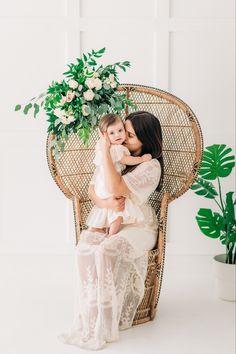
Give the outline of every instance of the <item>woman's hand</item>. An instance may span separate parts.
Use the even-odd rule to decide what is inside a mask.
[[[125,197],[121,196],[121,197],[112,196],[106,199],[102,199],[97,196],[94,189],[94,185],[92,184],[90,184],[88,189],[88,193],[89,197],[94,203],[97,207],[102,208],[112,209],[114,211],[123,211],[125,207]]]
[[[107,208],[111,209],[116,212],[123,211],[125,207],[125,197],[117,197],[113,196],[106,199],[107,207]]]
[[[105,152],[109,151],[110,147],[111,144],[109,139],[108,136],[107,132],[102,133],[99,128],[98,132],[99,130],[100,141],[101,139],[101,145],[103,152]]]

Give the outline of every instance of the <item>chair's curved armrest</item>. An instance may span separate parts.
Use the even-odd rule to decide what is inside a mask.
[[[166,230],[167,218],[169,199],[170,201],[170,194],[168,193],[164,193],[161,201],[160,212],[159,222],[158,229],[158,233],[157,242],[155,248],[156,248],[160,251],[163,250],[165,238]]]

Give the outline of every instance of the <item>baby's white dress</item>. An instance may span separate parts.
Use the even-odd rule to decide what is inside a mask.
[[[125,200],[125,206],[124,210],[120,212],[116,212],[110,209],[105,208],[101,208],[94,206],[90,212],[86,221],[86,225],[90,227],[94,227],[98,228],[109,227],[114,220],[119,216],[123,216],[123,220],[122,224],[132,224],[136,222],[142,222],[146,219],[141,209],[137,204],[133,202],[131,198],[127,196]],[[104,170],[102,162],[103,158],[101,147],[101,141],[99,140],[96,145],[95,150],[95,157],[93,162],[96,166],[95,171],[90,183],[94,185],[94,190],[97,196],[103,199],[109,198],[113,195],[108,192],[106,187]],[[124,155],[130,155],[129,150],[125,146],[112,144],[110,148],[110,154],[116,170],[120,175],[123,170],[127,167],[119,162]]]

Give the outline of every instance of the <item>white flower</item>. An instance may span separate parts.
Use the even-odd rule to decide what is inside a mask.
[[[78,82],[76,80],[70,79],[68,82],[69,87],[73,89],[76,89],[78,86]]]
[[[88,116],[90,113],[90,107],[86,105],[82,105],[82,113],[84,116]]]
[[[97,91],[101,89],[102,87],[102,81],[100,79],[96,78],[95,80],[94,78],[95,84],[95,88]]]
[[[75,120],[75,118],[71,113],[67,118],[65,110],[61,110],[60,108],[56,108],[55,110],[54,108],[54,113],[58,118],[54,123],[56,127],[59,123],[62,123],[66,125],[69,124]]]
[[[85,83],[88,87],[89,89],[93,89],[96,85],[96,81],[95,80],[97,79],[91,78],[87,78],[85,82]]]
[[[64,117],[60,118],[60,122],[64,124],[68,124],[67,121],[67,117],[63,116]]]
[[[109,76],[109,80],[112,81],[114,81],[114,74],[110,74]]]
[[[104,83],[110,85],[110,82],[109,78],[106,78],[104,81]]]
[[[95,95],[93,91],[89,89],[88,91],[87,89],[86,93],[85,91],[83,95],[86,101],[92,101]]]
[[[99,77],[99,73],[95,71],[93,74],[94,79],[95,78],[98,78]]]
[[[68,124],[74,121],[75,119],[75,118],[73,115],[69,115],[67,119],[67,123],[68,121],[67,125]]]
[[[66,95],[67,102],[71,102],[74,98],[75,96],[75,92],[71,91],[68,91]]]
[[[115,88],[117,85],[115,81],[113,82],[109,85],[113,88]]]
[[[61,117],[62,118],[56,120],[55,122],[55,126],[57,126],[57,124],[61,123],[66,125],[72,123],[70,122],[74,122],[75,118],[74,116],[70,116],[68,117],[65,116]]]
[[[65,116],[65,111],[60,109],[61,108],[57,108],[55,109],[54,110],[54,115],[58,117],[59,118],[63,118],[61,117]]]
[[[60,103],[62,106],[67,100],[66,96],[62,96]]]
[[[88,87],[90,89],[96,88],[97,91],[101,89],[102,87],[102,83],[100,79],[97,78],[99,77],[91,77],[93,78],[87,78],[85,82],[85,83]],[[99,75],[96,72],[94,73],[98,75],[97,76]]]
[[[56,119],[54,123],[55,127],[60,123],[61,123],[61,119],[57,118],[59,119]]]
[[[80,92],[83,88],[83,86],[81,85],[79,85],[78,89]]]

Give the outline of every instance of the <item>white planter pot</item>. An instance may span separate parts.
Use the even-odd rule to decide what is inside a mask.
[[[234,264],[226,264],[225,262],[226,258],[226,254],[219,254],[214,257],[214,264],[216,279],[216,287],[219,298],[229,301],[236,301],[236,265]]]

